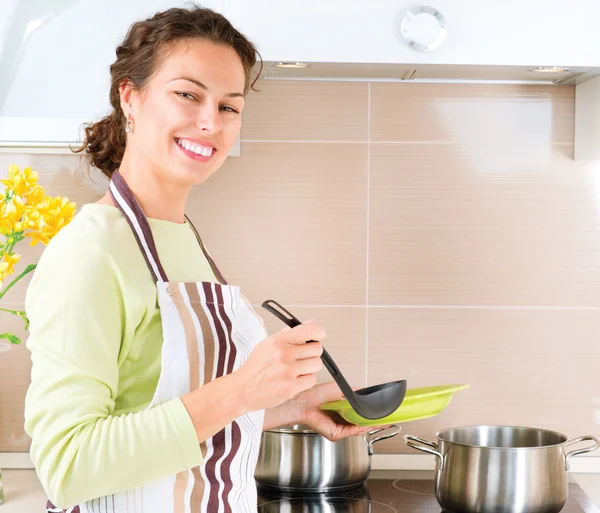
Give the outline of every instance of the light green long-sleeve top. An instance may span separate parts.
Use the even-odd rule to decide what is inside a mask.
[[[126,220],[117,208],[109,205],[90,204],[84,206],[71,222],[47,246],[33,275],[26,297],[26,309],[31,321],[27,344],[32,356],[32,381],[26,397],[25,430],[32,439],[31,456],[42,484],[50,500],[58,507],[67,508],[90,499],[131,489],[200,464],[202,457],[192,420],[179,398],[147,410],[156,388],[161,366],[162,329],[155,284]],[[189,225],[149,219],[161,263],[171,281],[217,281]]]

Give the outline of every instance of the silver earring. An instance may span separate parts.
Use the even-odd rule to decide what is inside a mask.
[[[128,135],[129,134],[132,132],[132,121],[131,117],[128,117],[127,122],[125,129],[125,131]]]

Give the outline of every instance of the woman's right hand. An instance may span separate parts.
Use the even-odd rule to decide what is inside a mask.
[[[325,328],[313,321],[308,321],[292,329],[286,328],[268,337],[257,345],[248,359],[236,372],[244,406],[247,411],[252,411],[276,407],[315,385],[317,381],[315,374],[322,368],[321,356],[323,349],[320,342],[326,337]]]

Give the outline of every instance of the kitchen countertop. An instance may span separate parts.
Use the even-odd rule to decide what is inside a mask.
[[[600,507],[600,473],[569,473],[569,479],[579,485],[584,492],[599,509]],[[389,478],[390,479],[433,479],[434,471],[387,471],[373,470],[370,475],[370,478],[381,479]],[[0,513],[6,513],[2,511]]]
[[[3,477],[6,500],[4,504],[0,505],[0,513],[45,513],[45,507],[46,499],[43,490],[34,470],[3,470]],[[600,474],[571,474],[571,477],[600,509]],[[431,471],[372,471],[370,478],[415,479],[431,479],[433,474]]]

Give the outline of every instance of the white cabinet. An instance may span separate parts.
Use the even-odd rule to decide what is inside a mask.
[[[416,3],[410,0],[199,0],[201,4],[224,13],[234,25],[255,42],[265,61],[301,61],[344,64],[349,63],[423,65],[447,65],[448,76],[453,76],[452,65],[470,65],[539,66],[600,67],[600,31],[596,28],[600,15],[600,0],[506,0],[499,2],[476,0],[424,0]],[[29,146],[52,146],[80,140],[81,124],[99,118],[109,110],[109,66],[113,62],[115,49],[131,23],[170,7],[188,5],[186,0],[0,0],[0,146],[17,145],[24,141]],[[411,49],[399,35],[399,22],[408,9],[417,5],[430,5],[442,12],[447,24],[447,36],[443,45],[434,51],[422,53]]]
[[[5,146],[24,142],[32,146],[63,146],[68,142],[80,140],[80,128],[82,123],[100,118],[110,110],[109,95],[110,80],[109,67],[115,58],[115,50],[131,23],[173,6],[185,5],[185,1],[162,0],[0,0],[2,15],[0,22],[0,144]],[[203,1],[207,7],[220,9],[221,0]]]
[[[265,59],[271,61],[303,61],[368,63],[475,64],[542,66],[546,65],[596,67],[600,65],[600,31],[597,26],[600,15],[600,0],[505,0],[498,2],[487,0],[424,0],[416,2],[407,0],[304,0],[300,2],[276,0],[226,0],[224,10],[238,28],[254,39]],[[441,47],[431,53],[420,53],[410,48],[400,36],[399,24],[408,9],[416,6],[430,6],[439,10],[447,22],[447,38]]]

